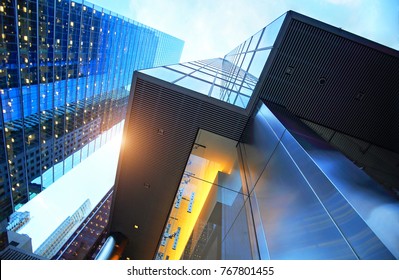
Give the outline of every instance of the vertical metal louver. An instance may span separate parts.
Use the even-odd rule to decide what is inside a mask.
[[[349,33],[336,29],[336,34],[310,24],[293,19],[290,23],[261,88],[260,98],[282,105],[299,117],[319,124],[391,150],[399,151],[399,122],[395,121],[399,119],[399,96],[397,91],[399,87],[399,57],[348,38]],[[286,74],[287,67],[290,67],[290,75]]]

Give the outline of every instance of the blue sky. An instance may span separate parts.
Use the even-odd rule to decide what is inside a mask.
[[[111,0],[91,0],[92,3],[160,30],[184,40],[185,46],[182,57],[182,62],[222,56],[282,14],[289,10],[296,11],[369,39],[398,50],[399,46],[399,0]]]

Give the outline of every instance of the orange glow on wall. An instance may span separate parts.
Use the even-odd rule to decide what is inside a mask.
[[[179,188],[184,188],[183,197],[179,209],[173,208],[173,209],[168,221],[171,225],[169,232],[169,234],[175,233],[180,226],[180,232],[178,238],[177,246],[173,249],[174,242],[176,237],[170,238],[166,238],[166,242],[165,246],[160,246],[159,252],[163,253],[164,257],[168,256],[170,260],[180,259],[189,240],[202,209],[206,202],[212,187],[218,188],[212,185],[219,171],[223,170],[223,165],[191,154],[190,159],[192,163],[186,170],[195,174],[195,177],[200,179],[191,178],[190,182],[186,184],[182,183]],[[191,213],[187,212],[190,197],[193,192],[195,193],[194,201]]]

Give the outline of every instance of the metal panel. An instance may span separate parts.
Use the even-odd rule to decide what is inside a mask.
[[[255,191],[259,209],[261,216],[268,247],[271,259],[356,259],[356,257],[335,225],[315,195],[299,169],[291,159],[284,146],[280,143],[255,187]]]
[[[318,166],[306,152],[305,149],[317,149],[317,146],[312,145],[312,141],[308,140],[309,135],[292,134],[286,133],[283,138],[282,141],[289,152],[291,157],[301,171],[303,175],[329,215],[358,258],[363,259],[392,259],[394,258],[384,245],[359,215],[350,203],[342,195],[339,191],[339,185],[335,186],[323,172],[325,168],[331,168],[331,166],[347,166],[341,160],[345,158],[339,152],[332,149],[325,150],[325,157],[323,161],[326,165],[321,165],[321,157]],[[297,142],[298,140],[303,141],[301,147]],[[338,156],[334,157],[330,154],[335,154]],[[347,184],[352,183],[348,180]],[[361,172],[359,169],[355,171]],[[371,188],[373,186],[366,186]]]
[[[268,161],[272,155],[280,140],[284,132],[285,128],[277,121],[275,117],[269,114],[270,110],[265,110],[265,106],[260,106],[248,123],[242,138],[241,152],[248,172],[247,176],[248,191],[251,193],[257,180],[264,169]]]
[[[282,42],[278,48],[277,53],[261,87],[260,98],[282,105],[299,117],[386,148],[390,150],[399,151],[399,123],[393,120],[399,119],[399,96],[397,92],[399,85],[399,53],[395,51],[376,44],[363,44],[364,39],[360,38],[336,28],[300,17],[301,20],[292,19]],[[287,74],[288,67],[292,68]]]

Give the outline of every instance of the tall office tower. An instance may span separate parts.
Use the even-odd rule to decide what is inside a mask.
[[[106,131],[124,119],[133,70],[175,63],[179,61],[184,42],[166,34],[83,1],[55,0],[1,0],[0,5],[0,99],[0,220],[4,220],[14,211],[82,161],[105,143],[112,135]]]
[[[288,12],[255,34],[224,57],[137,71],[134,75],[116,179],[110,230],[124,236],[127,241],[122,257],[132,259],[399,259],[399,213],[398,188],[399,130],[398,121],[399,55],[397,51],[294,12]]]

